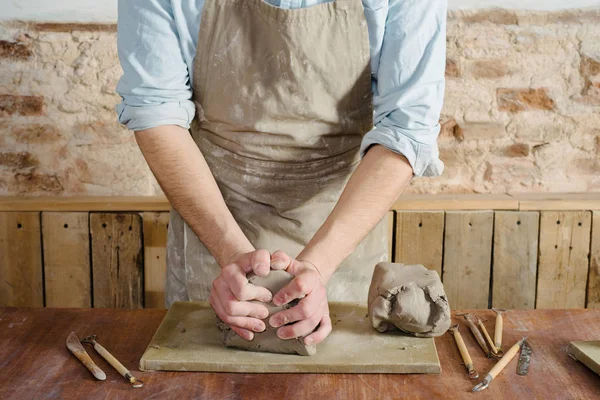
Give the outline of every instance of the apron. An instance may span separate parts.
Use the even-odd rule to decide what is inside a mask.
[[[359,148],[363,135],[371,129],[373,120],[369,36],[361,0],[342,0],[299,9],[284,9],[272,6],[261,0],[207,0],[204,5],[194,68],[193,90],[197,113],[189,130],[212,171],[228,207],[244,233],[256,249],[283,250],[293,257],[297,256],[330,214],[359,160]],[[168,234],[166,301],[168,307],[175,301],[207,301],[212,283],[221,271],[219,265],[191,229],[176,211],[172,209]],[[387,257],[387,223],[385,217],[338,269],[327,286],[329,301],[366,304],[369,284],[375,265]]]

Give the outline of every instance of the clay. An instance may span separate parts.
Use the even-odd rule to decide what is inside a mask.
[[[284,340],[279,338],[276,333],[278,328],[274,328],[269,325],[267,317],[264,321],[267,328],[264,332],[254,334],[254,338],[251,342],[242,338],[229,328],[229,327],[219,319],[217,324],[222,333],[222,340],[226,347],[233,347],[250,351],[267,352],[272,353],[295,354],[307,356],[316,354],[316,345],[304,345],[303,338],[299,338]],[[259,286],[265,287],[275,294],[290,282],[293,278],[288,272],[279,270],[271,270],[267,277],[261,277],[254,275],[248,277],[250,283]],[[265,305],[269,311],[269,316],[286,309],[293,307],[298,301],[296,300],[286,305],[278,307],[270,303]]]
[[[436,271],[431,271],[420,265],[408,265],[382,262],[376,265],[370,287],[368,301],[368,311],[373,327],[380,332],[399,330],[418,337],[430,337],[439,336],[446,332],[450,326],[451,318],[449,305],[439,276]]]

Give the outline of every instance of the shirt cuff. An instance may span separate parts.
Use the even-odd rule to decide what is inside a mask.
[[[117,105],[116,109],[120,123],[124,124],[129,130],[138,131],[148,129],[163,125],[177,125],[188,130],[195,115],[195,106],[192,101],[186,100],[184,101],[162,103],[157,105],[133,106],[126,105],[122,102]]]
[[[373,145],[381,145],[393,152],[402,155],[407,159],[413,170],[414,175],[418,177],[424,176],[432,177],[441,175],[444,169],[444,164],[439,158],[439,152],[436,141],[431,145],[420,143],[400,130],[386,127],[378,126],[366,134],[363,139],[360,150],[361,157],[364,157],[369,148]]]

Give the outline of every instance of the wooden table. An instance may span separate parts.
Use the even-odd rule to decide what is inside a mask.
[[[469,392],[475,382],[469,380],[452,337],[448,333],[436,341],[443,371],[441,375],[343,374],[245,374],[170,372],[137,372],[138,361],[165,314],[164,310],[71,309],[50,309],[0,308],[0,399],[118,399],[122,398],[171,399],[314,399],[470,398],[501,399],[587,399],[600,398],[600,378],[566,354],[565,348],[570,340],[600,340],[600,310],[538,310],[509,312],[505,319],[504,344],[505,349],[523,336],[529,336],[533,354],[529,375],[525,377],[516,375],[516,358],[485,392],[474,394]],[[134,389],[90,348],[89,353],[107,374],[107,381],[95,381],[89,372],[70,354],[65,345],[66,337],[73,330],[81,336],[97,334],[100,342],[146,384],[143,389]],[[461,330],[479,372],[482,377],[494,363],[485,358],[461,320]],[[475,313],[487,319],[488,330],[493,331],[493,312],[484,310]]]

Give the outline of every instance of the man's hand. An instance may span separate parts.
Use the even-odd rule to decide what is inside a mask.
[[[276,269],[283,269],[290,273],[294,278],[288,285],[275,294],[272,302],[278,306],[284,305],[295,299],[302,298],[297,305],[289,309],[273,315],[269,320],[269,324],[274,327],[280,327],[276,334],[282,339],[290,339],[305,336],[304,343],[308,345],[320,343],[328,336],[332,329],[328,305],[325,285],[318,269],[308,262],[292,259],[282,251],[276,251],[271,258],[271,268]],[[318,329],[314,331],[317,325]]]
[[[264,249],[247,252],[240,252],[231,257],[226,266],[222,268],[221,273],[214,281],[209,299],[210,304],[220,319],[230,326],[232,330],[244,339],[251,340],[255,337],[253,332],[262,332],[267,328],[262,320],[268,317],[269,312],[264,305],[249,302],[254,299],[268,304],[272,299],[272,294],[268,289],[250,284],[247,278],[248,273],[253,272],[258,275],[264,276],[268,275],[270,268],[270,253]]]

